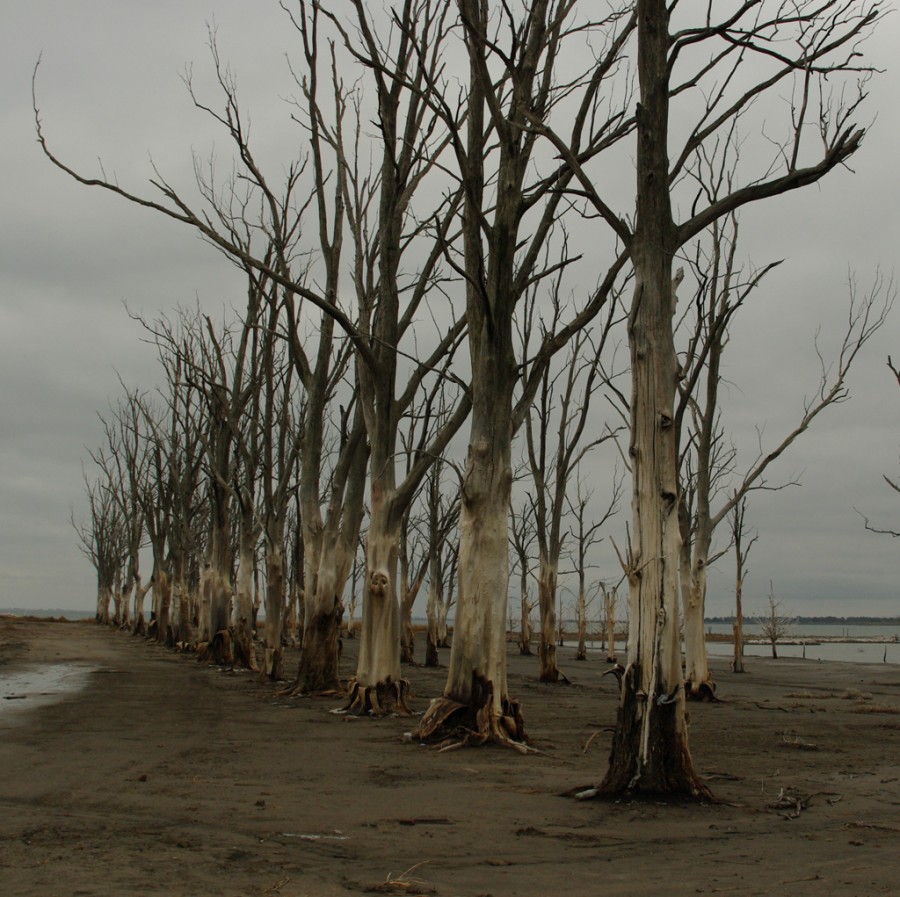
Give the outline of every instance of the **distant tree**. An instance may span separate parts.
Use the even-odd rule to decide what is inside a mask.
[[[767,610],[762,614],[756,617],[755,621],[760,628],[763,636],[770,644],[773,658],[777,658],[777,642],[789,634],[790,630],[796,618],[788,615],[784,612],[781,602],[776,600],[773,583],[770,579],[770,591]]]
[[[534,505],[526,500],[519,509],[512,508],[510,514],[509,540],[513,550],[514,567],[518,569],[519,581],[519,632],[518,645],[520,656],[532,656],[531,641],[532,632],[531,613],[539,602],[532,599],[529,584],[532,577],[531,566],[531,550],[536,539],[534,520]]]
[[[588,611],[594,599],[600,594],[605,594],[605,585],[601,582],[589,591],[587,587],[587,556],[590,549],[603,541],[601,530],[610,518],[617,512],[622,490],[623,480],[617,475],[614,480],[609,502],[599,519],[586,520],[587,510],[593,494],[592,490],[584,491],[579,470],[575,500],[567,499],[570,514],[574,519],[569,529],[572,539],[571,555],[575,565],[575,572],[578,578],[578,591],[575,608],[578,641],[575,660],[587,660],[586,648]]]
[[[563,527],[563,516],[568,503],[567,494],[572,474],[591,449],[616,436],[616,432],[607,426],[587,437],[591,401],[603,378],[600,356],[612,323],[616,303],[610,303],[610,314],[606,319],[599,342],[593,344],[587,331],[575,335],[570,347],[568,358],[558,372],[548,366],[543,373],[534,403],[527,411],[525,422],[527,453],[533,484],[529,497],[533,508],[539,553],[539,608],[540,612],[539,679],[543,682],[556,682],[564,678],[557,665],[555,640],[557,589],[560,562],[567,534]],[[560,315],[558,283],[553,289],[553,315],[551,326],[555,327]]]
[[[617,657],[615,645],[616,629],[617,585],[609,589],[605,583],[601,582],[604,604],[603,610],[604,614],[604,627],[606,646],[606,663],[617,664]]]
[[[451,542],[450,535],[457,525],[459,512],[459,499],[458,492],[447,501],[441,490],[441,464],[437,464],[431,468],[428,481],[427,502],[428,536],[428,591],[426,612],[427,618],[426,651],[425,666],[438,667],[438,647],[446,644],[447,614],[452,597],[452,573],[449,568],[455,563],[455,548]]]
[[[99,623],[110,624],[110,604],[119,589],[123,564],[128,554],[128,525],[114,494],[121,486],[120,482],[107,478],[113,472],[101,468],[101,476],[92,481],[84,474],[84,480],[89,506],[90,520],[80,523],[75,522],[74,514],[70,515],[71,523],[78,536],[79,548],[95,569],[97,577],[97,594],[95,618]]]
[[[730,519],[731,525],[732,541],[735,553],[736,569],[735,592],[735,613],[733,626],[734,648],[732,671],[736,673],[744,673],[743,654],[743,619],[742,596],[744,583],[747,575],[746,560],[752,546],[759,537],[755,534],[749,538],[745,523],[748,498],[744,497],[733,506]]]
[[[735,314],[775,264],[743,274],[735,257],[740,235],[738,217],[734,213],[712,223],[709,233],[711,247],[708,253],[699,248],[691,266],[699,286],[694,300],[695,324],[687,349],[680,355],[679,399],[674,416],[682,447],[679,519],[682,535],[681,568],[687,696],[694,699],[712,698],[715,686],[708,665],[704,625],[708,568],[728,549],[712,550],[715,531],[744,496],[754,490],[777,490],[789,484],[773,485],[765,478],[769,469],[813,423],[821,411],[848,400],[847,378],[859,353],[884,322],[893,302],[893,288],[878,274],[870,291],[860,298],[854,278],[850,279],[846,328],[834,361],[827,364],[816,342],[822,371],[815,392],[805,399],[799,419],[774,447],[760,451],[734,488],[725,493],[723,485],[734,478],[737,450],[725,441],[719,393],[722,382],[722,364]],[[715,202],[724,182],[730,186],[732,175],[727,152],[720,169],[701,165],[697,176],[709,203]]]

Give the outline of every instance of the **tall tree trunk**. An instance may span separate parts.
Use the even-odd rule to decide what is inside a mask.
[[[525,741],[524,723],[517,702],[508,696],[505,630],[508,587],[508,516],[512,481],[511,450],[511,403],[515,366],[511,363],[512,353],[497,357],[493,352],[485,336],[473,342],[473,411],[466,469],[462,484],[459,532],[459,590],[447,682],[442,697],[433,701],[419,723],[418,736],[427,740],[446,726],[461,726],[472,733],[468,740],[475,743],[494,739],[505,743]]]
[[[214,521],[210,537],[210,557],[208,573],[209,617],[209,629],[208,637],[211,642],[217,633],[229,629],[231,605],[231,589],[230,585],[231,569],[231,550],[230,529],[227,518],[223,521]]]
[[[261,673],[263,678],[273,681],[284,679],[283,642],[285,611],[285,587],[283,546],[283,526],[279,520],[271,527],[267,537],[266,548],[265,639],[265,659]]]
[[[366,539],[366,574],[359,656],[356,675],[349,687],[350,695],[345,710],[360,714],[408,713],[408,682],[402,677],[400,644],[401,634],[400,607],[396,591],[398,576],[399,520],[392,519],[390,503],[384,494],[386,486],[376,478],[371,485],[371,510]],[[374,451],[371,470],[379,470]]]
[[[427,607],[426,613],[427,617],[426,652],[425,661],[425,667],[439,667],[438,645],[439,647],[438,617],[439,607],[441,603],[438,564],[433,556],[430,566]]]
[[[743,579],[740,573],[736,579],[735,600],[736,604],[733,628],[734,648],[732,664],[732,671],[736,673],[744,673],[743,650],[744,643],[743,634],[742,593]]]
[[[171,636],[170,628],[172,593],[172,582],[169,574],[168,563],[159,565],[154,575],[154,596],[157,607],[156,616],[156,641],[161,644],[169,644]]]
[[[587,660],[586,647],[587,623],[587,604],[583,573],[582,572],[577,603],[577,618],[578,642],[575,659],[581,661]]]
[[[300,662],[296,679],[290,691],[294,694],[343,694],[339,672],[340,648],[339,636],[343,610],[341,596],[351,571],[363,514],[367,452],[361,419],[354,424],[351,447],[343,449],[338,462],[339,474],[332,483],[331,501],[325,525],[321,530],[314,526],[304,532],[304,552],[303,631]],[[301,508],[301,515],[320,517],[317,506],[313,515],[312,500]],[[319,542],[316,551],[306,552],[307,531]],[[308,565],[310,557],[314,557],[318,566],[314,571]]]
[[[343,692],[339,672],[339,640],[342,606],[338,592],[336,544],[332,538],[325,538],[317,555],[319,570],[310,580],[315,583],[315,591],[311,594],[308,589],[304,592],[303,611],[304,624],[300,658],[297,676],[292,691],[297,694],[338,694]]]
[[[557,623],[556,603],[557,591],[557,566],[548,558],[541,555],[539,578],[539,602],[541,629],[540,633],[539,654],[540,671],[539,678],[541,682],[554,683],[560,681],[561,675],[557,665],[556,655]]]
[[[667,150],[669,85],[668,80],[669,15],[665,0],[638,0],[638,69],[641,102],[637,114],[637,218],[631,253],[635,276],[633,300],[629,318],[629,340],[632,375],[630,452],[633,478],[632,539],[627,558],[629,587],[629,631],[627,664],[622,677],[620,703],[607,773],[599,789],[607,794],[631,791],[707,796],[709,792],[695,772],[689,749],[679,638],[679,560],[682,541],[679,522],[677,435],[673,422],[677,367],[673,336],[673,259],[677,241],[670,205]]]
[[[707,573],[705,563],[693,565],[687,591],[684,600],[684,627],[685,673],[687,697],[693,700],[715,700],[715,684],[709,669],[704,620]]]
[[[683,602],[685,673],[686,697],[690,700],[715,700],[715,684],[709,669],[704,620],[707,585],[707,564],[712,538],[709,509],[709,465],[701,462],[697,473],[696,496],[697,505],[696,532],[691,532],[692,522],[683,502],[680,503],[679,525],[683,541],[680,554],[680,579]],[[706,433],[700,435],[698,455],[703,455]],[[705,456],[709,457],[708,445]]]
[[[193,641],[193,628],[191,620],[191,597],[185,574],[185,563],[183,557],[179,556],[173,563],[173,600],[172,641],[177,645],[190,645]]]
[[[109,621],[109,606],[111,598],[109,589],[102,575],[98,575],[97,598],[95,620],[102,625],[108,625]]]
[[[604,589],[604,610],[606,633],[606,662],[615,664],[617,661],[615,642],[616,636],[616,620],[615,618],[617,599],[616,589],[608,590]]]
[[[529,656],[532,654],[531,645],[531,634],[530,611],[527,589],[527,570],[521,577],[520,619],[519,654],[525,656]]]
[[[241,667],[255,671],[257,666],[253,641],[254,600],[254,583],[256,536],[252,503],[245,501],[241,516],[239,531],[238,566],[236,576],[235,599],[233,603],[232,618],[235,663]]]
[[[133,612],[133,624],[132,631],[134,635],[146,635],[146,622],[144,614],[144,603],[146,595],[152,586],[152,580],[143,586],[139,574],[137,574],[133,598],[134,603]]]

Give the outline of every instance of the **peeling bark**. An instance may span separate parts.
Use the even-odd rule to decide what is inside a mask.
[[[541,627],[541,634],[539,646],[539,661],[540,665],[539,680],[546,683],[555,683],[566,678],[560,673],[556,659],[557,617],[556,613],[557,569],[547,558],[541,557],[539,581],[539,600]]]
[[[668,182],[668,13],[664,0],[638,0],[638,68],[641,96],[637,117],[637,218],[631,253],[635,274],[634,291],[628,326],[632,376],[630,456],[633,476],[632,539],[626,561],[629,584],[629,644],[608,770],[600,786],[601,793],[641,792],[707,798],[711,795],[695,771],[689,749],[679,637],[679,563],[682,545],[678,495],[677,433],[673,424],[677,371],[672,322],[674,311],[673,260],[678,239],[672,218]]]
[[[265,634],[265,657],[261,672],[261,678],[271,681],[278,681],[284,678],[284,652],[283,643],[285,608],[285,589],[284,562],[282,546],[283,527],[268,536],[266,550]]]
[[[343,711],[358,714],[371,713],[377,715],[393,713],[406,714],[410,712],[408,701],[408,684],[401,674],[400,641],[400,608],[396,593],[399,535],[399,527],[390,525],[386,519],[388,511],[379,497],[377,484],[372,485],[372,511],[366,541],[367,576],[360,641],[360,651],[356,675],[348,685],[349,699]]]

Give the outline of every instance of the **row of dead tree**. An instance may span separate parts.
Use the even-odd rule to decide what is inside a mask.
[[[143,322],[159,349],[166,383],[156,397],[130,391],[109,427],[87,540],[107,590],[125,568],[114,594],[145,594],[137,567],[145,538],[152,548],[155,625],[173,641],[200,641],[215,655],[217,638],[250,659],[256,546],[264,548],[266,672],[278,676],[287,594],[303,585],[303,636],[295,689],[307,694],[339,690],[337,657],[343,598],[365,517],[365,566],[359,661],[347,705],[357,712],[406,711],[401,602],[416,591],[404,535],[418,494],[426,511],[428,606],[455,591],[454,631],[446,688],[419,720],[416,736],[523,745],[522,709],[506,688],[506,645],[510,509],[515,489],[514,439],[523,432],[539,561],[541,678],[555,679],[554,614],[567,508],[584,547],[616,506],[613,484],[593,517],[578,471],[587,451],[603,442],[620,447],[621,465],[632,485],[630,521],[616,548],[628,591],[628,646],[612,753],[598,792],[643,791],[707,796],[688,751],[685,695],[712,688],[703,635],[703,609],[714,531],[728,517],[740,546],[747,493],[765,482],[765,471],[823,409],[846,398],[846,371],[888,310],[890,291],[880,280],[865,298],[852,292],[846,339],[794,429],[740,473],[721,422],[721,360],[736,313],[776,264],[750,268],[738,255],[738,211],[821,180],[853,158],[865,136],[856,123],[872,70],[860,48],[886,11],[880,0],[731,0],[698,6],[654,0],[598,4],[586,1],[402,0],[378,7],[351,0],[342,14],[315,0],[282,3],[294,31],[292,122],[302,136],[302,152],[276,175],[264,170],[265,143],[250,133],[234,80],[211,37],[213,90],[185,79],[192,101],[232,142],[231,170],[195,159],[193,188],[180,189],[155,170],[146,194],[76,168],[52,149],[35,100],[38,140],[49,161],[81,183],[113,193],[197,232],[243,272],[248,300],[238,325],[220,326],[201,313]],[[117,504],[126,524],[116,549],[103,545],[105,515]],[[594,392],[612,401],[609,423],[588,414]],[[456,462],[454,438],[468,426],[466,457]],[[629,357],[617,361],[618,334]]]

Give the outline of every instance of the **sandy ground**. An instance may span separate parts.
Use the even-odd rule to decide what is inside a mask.
[[[716,804],[574,801],[560,793],[599,780],[605,767],[615,702],[615,684],[600,660],[578,663],[562,648],[561,664],[573,684],[547,687],[535,681],[537,659],[510,654],[510,691],[522,700],[530,736],[541,753],[524,757],[497,747],[443,753],[401,740],[410,719],[353,719],[331,714],[337,700],[281,698],[249,674],[220,671],[128,635],[86,623],[0,621],[0,887],[1,895],[193,895],[311,897],[371,893],[460,897],[531,895],[835,895],[859,897],[900,893],[900,667],[753,659],[742,677],[716,667],[721,703],[690,707],[694,759],[720,801]],[[87,686],[60,701],[40,704],[23,696],[40,690],[25,675],[54,664],[81,674]],[[444,671],[409,667],[419,711],[443,688]],[[345,644],[344,672],[353,671],[355,643]]]

